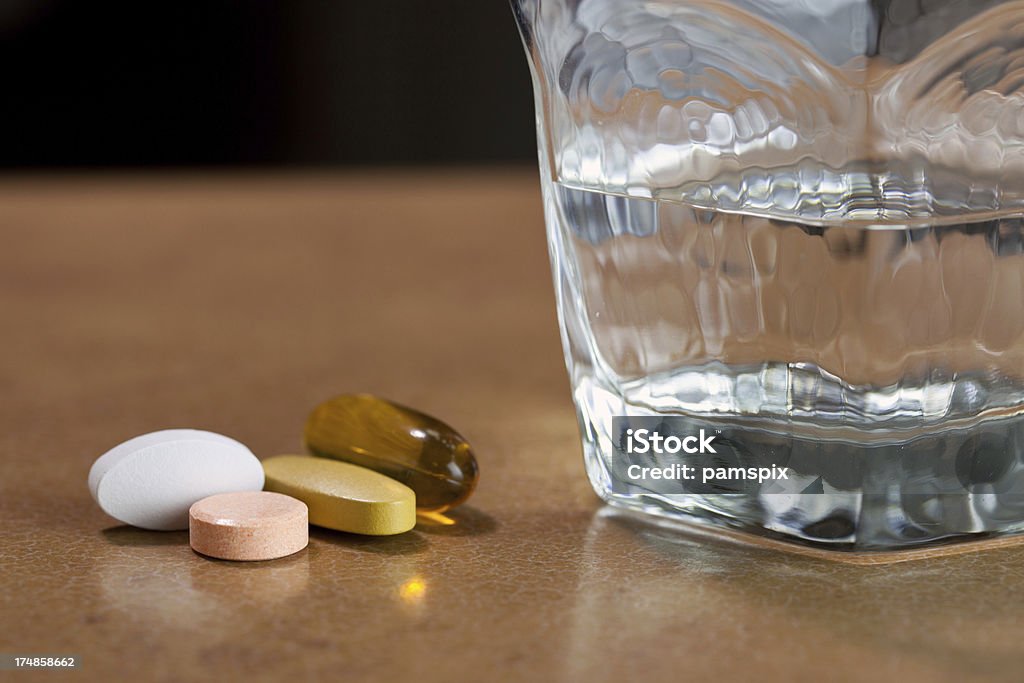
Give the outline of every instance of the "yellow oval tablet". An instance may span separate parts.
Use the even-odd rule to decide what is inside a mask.
[[[412,489],[386,476],[359,466],[313,456],[295,455],[282,455],[264,459],[265,490],[285,494],[302,501],[308,506],[310,524],[337,530],[366,535],[390,535],[402,533],[413,528],[416,522],[416,499]]]

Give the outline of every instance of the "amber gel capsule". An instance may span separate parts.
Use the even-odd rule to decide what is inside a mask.
[[[478,470],[475,458],[467,441],[447,424],[420,412],[371,395],[361,394],[338,396],[316,407],[307,420],[304,436],[307,449],[314,455],[343,461],[369,468],[403,483],[415,492],[417,508],[423,511],[442,511],[460,504],[470,496],[477,483]]]

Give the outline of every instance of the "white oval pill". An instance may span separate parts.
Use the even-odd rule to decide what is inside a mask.
[[[106,513],[121,522],[146,529],[163,530],[187,529],[189,525],[188,511],[192,504],[213,494],[262,490],[264,482],[263,469],[259,461],[246,446],[228,437],[210,432],[195,430],[165,430],[133,438],[112,449],[96,460],[89,473],[89,485],[93,498]]]

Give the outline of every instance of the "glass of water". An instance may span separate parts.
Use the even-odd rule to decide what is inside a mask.
[[[1024,106],[1024,2],[986,0],[511,0],[533,72],[545,212],[564,347],[583,437],[586,469],[597,494],[615,505],[844,551],[890,549],[1024,531]],[[659,434],[676,448],[655,449],[650,436]],[[689,480],[678,468],[693,466]]]

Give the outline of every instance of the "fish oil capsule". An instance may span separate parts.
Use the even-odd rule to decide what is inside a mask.
[[[403,483],[415,492],[417,507],[422,511],[443,511],[462,503],[472,494],[478,479],[478,467],[468,442],[451,427],[437,419],[407,407],[367,394],[337,396],[316,407],[307,420],[304,434],[306,447],[313,455],[347,462],[371,469]]]

